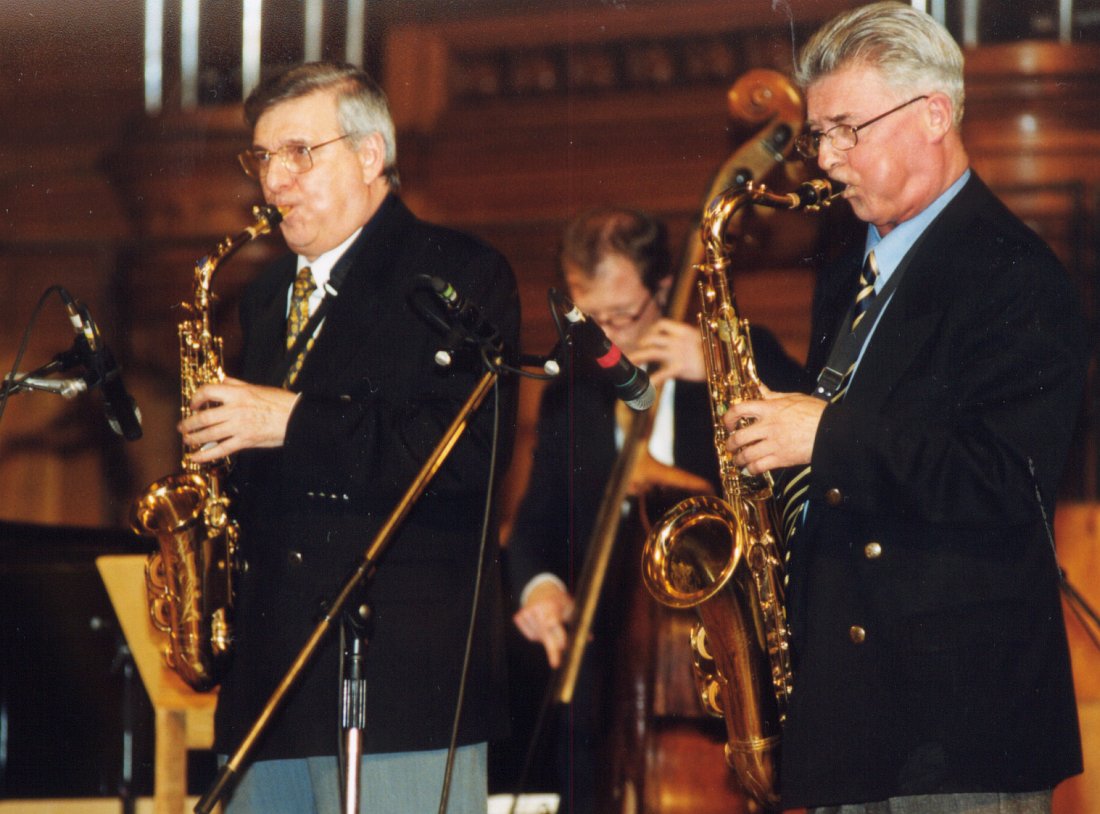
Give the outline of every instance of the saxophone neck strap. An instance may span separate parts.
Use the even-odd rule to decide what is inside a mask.
[[[846,313],[826,364],[820,373],[811,395],[826,401],[833,401],[842,390],[871,332],[896,290],[917,248],[923,240],[923,234],[909,250],[879,290],[856,327],[852,330],[856,304],[853,300]]]

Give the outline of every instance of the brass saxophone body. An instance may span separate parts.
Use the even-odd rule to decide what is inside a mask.
[[[782,209],[819,209],[835,197],[827,180],[815,180],[802,185],[798,191],[780,196],[752,183],[725,191],[710,202],[701,225],[705,255],[699,287],[702,307],[699,317],[718,460],[724,499],[706,495],[690,498],[675,506],[650,533],[643,550],[643,581],[657,601],[674,608],[695,608],[700,619],[691,635],[694,674],[704,710],[725,720],[727,735],[725,756],[745,792],[767,809],[777,809],[780,736],[792,684],[784,595],[784,545],[770,475],[750,476],[739,470],[725,444],[729,433],[721,419],[732,404],[762,397],[747,322],[739,316],[729,278],[730,262],[725,233],[731,218],[744,206],[757,204]]]
[[[196,464],[184,454],[181,471],[153,482],[131,507],[131,527],[137,534],[157,538],[159,547],[148,559],[145,570],[148,605],[154,625],[169,636],[164,652],[166,664],[197,692],[211,689],[220,681],[232,649],[234,582],[238,528],[230,513],[230,500],[223,487],[229,461],[224,460],[208,464]],[[191,398],[201,385],[224,379],[222,337],[214,335],[211,327],[212,279],[219,266],[249,240],[272,231],[286,213],[273,206],[254,207],[255,222],[239,234],[225,238],[211,255],[201,258],[195,265],[192,301],[180,304],[186,315],[178,324],[181,376],[181,418],[191,415]]]

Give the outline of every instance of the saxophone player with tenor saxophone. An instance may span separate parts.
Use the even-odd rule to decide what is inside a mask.
[[[513,272],[500,253],[472,237],[418,220],[399,198],[393,122],[382,90],[360,68],[334,63],[308,63],[261,84],[244,105],[253,141],[238,157],[246,173],[258,182],[266,202],[282,211],[281,234],[291,252],[253,280],[242,299],[243,372],[199,386],[179,427],[191,461],[201,464],[232,457],[233,509],[240,523],[233,659],[222,682],[215,719],[215,749],[226,756],[237,750],[318,621],[322,601],[332,599],[485,372],[476,350],[464,344],[447,348],[452,363],[443,368],[433,360],[450,336],[413,307],[422,276],[442,279],[495,330],[506,355],[517,348],[519,309]],[[492,527],[484,556],[479,555],[494,448],[500,472],[506,468],[514,423],[515,383],[499,386],[500,433],[494,438],[493,404],[482,406],[392,540],[361,597],[371,611],[361,652],[366,690],[359,810],[367,814],[438,811],[446,775],[450,813],[487,810],[487,741],[506,732],[500,594]],[[331,635],[268,722],[226,808],[228,814],[305,814],[343,810],[337,755],[341,740],[341,645]],[[467,672],[464,661],[475,595],[480,597]]]
[[[762,389],[762,398],[738,403],[724,417],[735,464],[751,474],[785,470],[777,493],[788,537],[787,606],[794,682],[782,735],[780,786],[782,807],[824,812],[1019,814],[1050,811],[1052,787],[1082,768],[1074,694],[1061,608],[1051,520],[1082,391],[1087,343],[1078,296],[1052,251],[998,200],[971,168],[960,133],[964,98],[962,53],[947,31],[926,14],[900,2],[877,2],[842,14],[813,35],[801,52],[795,77],[806,92],[808,126],[798,150],[844,188],[843,197],[868,228],[863,251],[823,271],[815,294],[809,366],[818,379],[812,396]]]

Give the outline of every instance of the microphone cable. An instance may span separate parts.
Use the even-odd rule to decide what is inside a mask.
[[[439,814],[446,814],[448,805],[459,729],[461,721],[473,647],[474,633],[476,627],[486,560],[488,534],[492,524],[492,508],[499,448],[500,402],[500,389],[499,366],[494,367],[487,355],[487,349],[483,346],[481,350],[482,358],[491,370],[495,369],[498,374],[493,387],[493,418],[490,447],[490,460],[480,537],[475,580],[460,680],[440,799]]]

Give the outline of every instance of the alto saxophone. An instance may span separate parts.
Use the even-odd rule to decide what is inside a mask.
[[[760,204],[775,208],[817,210],[835,197],[827,180],[815,180],[802,185],[797,192],[780,196],[752,183],[725,191],[709,204],[701,226],[705,255],[699,287],[703,309],[699,315],[717,455],[724,497],[699,496],[686,499],[668,512],[648,536],[643,551],[643,581],[657,601],[674,608],[695,608],[700,619],[692,632],[693,668],[702,706],[711,715],[724,718],[727,734],[725,756],[744,791],[766,809],[777,809],[780,735],[792,686],[792,677],[784,598],[784,545],[770,475],[751,476],[739,470],[725,444],[729,434],[722,419],[730,405],[762,396],[746,319],[739,317],[730,283],[725,233],[732,216],[745,205]]]
[[[208,691],[220,681],[232,648],[233,627],[234,577],[238,528],[229,511],[230,501],[222,485],[228,468],[227,460],[197,465],[184,453],[182,471],[153,482],[131,508],[131,526],[138,535],[156,537],[159,544],[146,563],[145,578],[150,614],[155,627],[169,636],[164,653],[166,663],[195,691]],[[196,261],[192,301],[180,304],[187,316],[178,325],[181,373],[181,417],[189,417],[191,397],[202,384],[223,380],[222,338],[211,331],[212,279],[219,265],[250,240],[271,231],[286,213],[271,205],[252,209],[257,220],[236,236],[225,237],[212,254]]]

